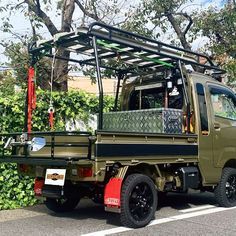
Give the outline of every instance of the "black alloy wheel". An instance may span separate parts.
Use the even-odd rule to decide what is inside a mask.
[[[122,187],[121,200],[121,213],[120,215],[121,223],[125,226],[133,228],[137,228],[142,227],[148,224],[154,217],[157,206],[157,193],[153,181],[147,176],[140,174],[132,174],[126,178]]]
[[[221,178],[219,183],[215,190],[215,193],[216,199],[220,206],[225,207],[231,207],[236,206],[236,169],[234,168],[227,167],[223,169]]]
[[[231,175],[226,183],[226,195],[229,201],[230,202],[232,203],[236,201],[236,175],[232,175],[232,177]]]

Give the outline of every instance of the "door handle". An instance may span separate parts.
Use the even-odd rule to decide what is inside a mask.
[[[214,129],[216,130],[220,130],[220,124],[216,122],[214,124]]]

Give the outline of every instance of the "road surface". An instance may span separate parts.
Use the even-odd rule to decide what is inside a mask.
[[[62,214],[58,215],[47,210],[44,205],[40,205],[16,210],[0,211],[0,236],[18,236],[22,235],[27,236],[36,236],[40,235],[45,236],[76,236],[81,235],[85,236],[116,235],[126,236],[133,235],[137,236],[156,235],[166,235],[170,236],[179,235],[213,235],[222,236],[229,235],[236,236],[236,208],[222,208],[218,207],[214,199],[214,195],[210,193],[204,193],[194,192],[189,194],[169,194],[164,202],[160,204],[156,212],[156,218],[151,224],[144,228],[134,230],[128,228],[122,227],[116,214],[105,212],[102,206],[91,202],[90,200],[82,200],[76,210],[70,213]]]

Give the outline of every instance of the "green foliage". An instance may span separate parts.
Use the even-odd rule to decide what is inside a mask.
[[[84,123],[87,130],[93,129],[89,125],[90,114],[96,114],[98,111],[98,99],[95,95],[91,95],[81,91],[72,91],[65,93],[54,92],[52,97],[55,110],[55,130],[65,130],[65,125],[66,121],[71,121],[82,120]],[[17,173],[17,168],[15,164],[0,164],[0,210],[7,209],[11,209],[31,205],[37,202],[34,197],[33,188],[33,179],[27,177],[19,176]],[[0,96],[0,122],[1,126],[0,131],[2,133],[17,132],[22,132],[24,128],[24,106],[25,96],[23,92],[15,94]],[[33,115],[33,131],[50,131],[48,119],[48,112],[50,97],[50,93],[40,90],[37,94],[37,107]],[[106,96],[104,98],[104,111],[106,112],[112,109],[114,102],[114,98]]]
[[[236,86],[236,59],[233,59],[229,60],[225,63],[224,68],[227,72],[228,77],[228,81],[227,84],[230,86],[235,88]]]
[[[139,5],[136,9],[135,14],[131,17],[129,19],[124,25],[124,29],[125,28],[131,31],[136,32],[149,37],[157,38],[165,34],[172,29],[173,29],[173,25],[171,25],[169,20],[167,16],[171,13],[174,17],[176,22],[179,26],[183,26],[185,29],[186,18],[179,16],[179,11],[184,4],[192,0],[174,0],[176,1],[169,0],[165,1],[159,0],[142,0]],[[172,33],[170,40],[174,40]]]
[[[2,91],[2,95],[4,96],[5,95],[10,95],[14,94],[14,85],[16,84],[16,80],[12,74],[9,70],[4,71],[0,72],[0,91]]]
[[[32,179],[28,177],[23,177],[18,175],[17,168],[16,164],[11,164],[7,163],[9,164],[0,164],[0,210],[11,209],[32,205],[36,203],[38,201],[34,198],[33,183],[34,183]]]
[[[55,130],[61,131],[65,130],[66,121],[72,120],[73,121],[80,120],[84,122],[87,129],[92,129],[89,126],[89,118],[91,114],[94,115],[98,112],[99,105],[98,104],[98,98],[94,95],[92,95],[82,91],[71,91],[69,92],[53,92],[52,95],[53,106],[55,110],[55,122]],[[24,119],[25,115],[24,110],[24,105],[25,97],[24,93],[16,93],[18,94],[7,96],[0,96],[0,121],[1,125],[0,129],[1,133],[6,132],[22,132],[24,129]],[[48,112],[50,101],[50,93],[40,90],[37,93],[37,107],[33,113],[33,131],[48,131],[50,130],[48,118]],[[104,99],[104,112],[111,110],[113,105],[114,99],[113,97],[105,96]]]
[[[236,6],[232,7],[225,5],[225,7],[219,10],[212,8],[210,8],[205,11],[200,12],[195,19],[195,26],[194,28],[196,33],[197,33],[201,36],[207,36],[210,40],[207,46],[210,50],[218,55],[225,53],[235,58],[236,58],[236,24],[235,26],[236,18]]]
[[[7,63],[10,67],[14,69],[15,77],[16,77],[15,84],[20,86],[20,87],[24,88],[27,86],[27,82],[28,66],[30,64],[30,60],[26,45],[27,38],[26,41],[22,43],[16,43],[12,42],[6,43],[4,44],[5,48],[5,55],[10,59],[9,63]],[[37,84],[41,89],[45,90],[49,90],[50,88],[50,84],[49,84],[51,72],[51,59],[45,58],[40,59],[36,64],[37,70],[36,69]]]
[[[205,50],[209,52],[210,51],[212,55],[221,66],[227,71],[228,85],[235,87],[236,75],[236,23],[236,5],[227,4],[221,9],[210,8],[205,11],[203,11],[196,15],[194,28],[192,29],[193,33],[198,35],[200,37],[205,36],[209,38],[209,42],[205,46]]]

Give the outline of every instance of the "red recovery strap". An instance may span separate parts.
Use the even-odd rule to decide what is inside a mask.
[[[48,110],[49,116],[49,125],[51,130],[55,129],[54,128],[54,109],[51,105]]]
[[[28,70],[28,110],[27,127],[27,132],[30,133],[32,129],[32,113],[33,111],[36,107],[36,100],[35,83],[34,79],[35,75],[35,71],[33,67],[30,67]]]

